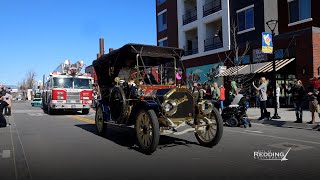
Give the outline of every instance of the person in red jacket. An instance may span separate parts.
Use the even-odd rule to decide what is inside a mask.
[[[223,85],[221,85],[220,88],[220,105],[222,111],[224,108],[225,93],[225,89]]]

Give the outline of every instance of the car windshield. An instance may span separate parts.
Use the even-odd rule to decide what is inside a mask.
[[[53,78],[53,88],[71,88],[73,87],[72,82],[72,78],[55,78],[57,77]]]
[[[55,78],[57,77],[53,78],[53,88],[68,88],[85,89],[92,89],[92,85],[90,79],[72,78]]]
[[[92,84],[91,84],[89,79],[86,79],[74,78],[74,88],[83,89],[92,89]]]
[[[35,98],[41,98],[41,94],[40,93],[36,93],[34,97]]]
[[[164,64],[157,66],[153,66],[151,67],[145,66],[145,68],[144,72],[146,75],[144,79],[144,84],[152,84],[173,85],[175,80],[175,72],[173,63],[166,63],[168,64]],[[139,67],[142,68],[143,70],[143,67]],[[151,80],[151,83],[150,82]]]

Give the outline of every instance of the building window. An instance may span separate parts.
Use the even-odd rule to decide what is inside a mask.
[[[288,0],[289,14],[289,23],[293,23],[299,21],[311,18],[311,0]]]
[[[168,38],[163,38],[163,39],[158,41],[158,46],[168,46]]]
[[[167,12],[165,9],[164,11],[158,14],[158,32],[160,32],[166,29],[167,29]]]
[[[238,60],[235,56],[234,60],[234,64],[236,65],[240,65],[243,64],[241,65],[250,64],[250,55],[246,55],[238,57]]]
[[[237,11],[238,30],[240,32],[246,30],[253,29],[254,27],[254,5],[252,5]]]
[[[165,2],[167,1],[165,0],[157,0],[157,4],[158,6],[164,3]]]

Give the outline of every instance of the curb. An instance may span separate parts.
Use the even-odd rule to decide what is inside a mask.
[[[302,123],[297,123],[285,121],[277,120],[260,120],[253,118],[248,117],[248,121],[249,119],[252,123],[256,123],[268,125],[279,127],[290,128],[302,129],[311,130],[320,130],[320,124],[308,124],[304,122]]]

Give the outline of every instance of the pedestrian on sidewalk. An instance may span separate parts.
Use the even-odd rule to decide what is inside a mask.
[[[318,98],[317,98],[319,93],[318,90],[314,89],[310,92],[310,88],[308,94],[309,105],[309,109],[311,113],[312,120],[307,124],[314,124],[315,122],[315,114],[316,112],[319,113],[318,104]]]
[[[220,100],[220,90],[217,83],[216,82],[211,86],[213,86],[213,90],[211,94],[212,96],[212,102],[214,105],[218,105],[217,104]]]
[[[260,86],[258,87],[255,86],[254,82],[252,82],[253,87],[257,90],[259,91],[259,96],[260,104],[259,102],[260,106],[261,116],[259,119],[260,120],[264,119],[266,117],[267,111],[266,107],[267,95],[267,89],[268,83],[265,77],[261,77],[260,82]]]
[[[3,100],[3,96],[0,92],[0,128],[2,127],[6,127],[10,125],[9,122],[8,124],[4,116],[3,115],[3,109],[6,107],[11,107],[7,102]]]
[[[220,88],[220,104],[221,112],[224,108],[224,104],[225,96],[225,89],[223,85],[221,85]]]
[[[301,81],[302,80],[297,80],[293,86],[292,88],[287,91],[290,94],[292,94],[293,103],[295,108],[296,118],[295,124],[296,123],[301,123],[304,121],[302,120],[303,114],[302,107],[303,103],[303,99],[305,95],[305,89]]]
[[[6,101],[10,106],[11,107],[6,106],[4,110],[5,110],[4,114],[7,116],[11,116],[11,112],[12,102],[12,96],[10,90],[9,92],[9,89],[4,97],[4,101]]]
[[[280,94],[280,88],[278,84],[276,84],[276,97],[277,109],[281,108],[280,107],[280,100],[279,102]]]
[[[232,102],[235,97],[238,93],[237,83],[235,81],[231,81],[231,89],[229,93],[230,97],[229,95],[229,101]]]

